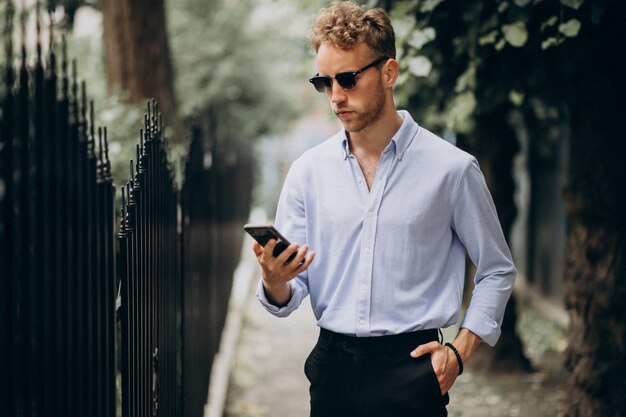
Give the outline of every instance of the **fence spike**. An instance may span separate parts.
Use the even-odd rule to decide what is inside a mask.
[[[121,199],[120,220],[120,231],[119,236],[121,237],[125,237],[125,231],[126,211],[125,212],[126,207],[125,186],[125,185],[121,185]]]
[[[98,165],[102,164],[103,158],[103,144],[102,127],[98,126],[98,155],[97,153],[98,160]]]
[[[104,131],[104,139],[105,151],[104,172],[104,179],[108,181],[112,180],[111,168],[111,164],[109,156],[109,151],[108,138],[107,129],[105,126]]]
[[[127,230],[131,229],[130,228],[130,223],[129,225],[130,217],[130,212],[129,207],[135,204],[134,197],[134,182],[133,180],[129,180],[126,187],[127,189],[127,195],[128,199],[127,204],[127,215],[126,222]],[[132,159],[131,161],[131,173],[132,171]]]
[[[150,141],[152,140],[152,136],[150,130],[149,120],[149,116],[146,114],[144,114],[144,133],[146,136],[146,142]]]
[[[103,129],[104,139],[104,161],[106,165],[109,165],[110,163],[109,155],[108,140],[107,128],[106,125]]]
[[[86,115],[87,107],[86,88],[86,84],[84,80],[81,83],[81,96],[80,101],[81,99],[80,110],[78,111],[79,123],[79,136],[78,140],[82,143],[87,141],[85,137],[87,132],[86,127],[87,122]]]
[[[141,155],[139,146],[137,143],[136,148],[136,167],[137,173],[139,173],[143,172],[143,168],[141,160]]]
[[[88,124],[89,124],[87,139],[88,149],[88,153],[89,157],[95,157],[95,139],[94,106],[94,101],[90,99],[89,104],[89,120]]]

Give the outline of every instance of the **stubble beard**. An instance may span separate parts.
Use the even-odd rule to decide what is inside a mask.
[[[375,95],[368,106],[362,111],[357,111],[357,116],[355,120],[347,121],[342,121],[345,130],[349,133],[355,133],[360,131],[373,124],[382,118],[385,105],[385,97],[383,89],[377,90]]]

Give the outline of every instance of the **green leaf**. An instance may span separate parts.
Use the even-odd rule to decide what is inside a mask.
[[[474,90],[476,87],[476,64],[472,60],[467,68],[457,79],[454,91],[457,93],[461,93],[468,90]]]
[[[478,42],[480,46],[484,46],[483,45],[495,43],[497,39],[498,33],[497,31],[492,31],[487,34],[480,37]]]
[[[561,38],[551,37],[543,41],[541,45],[542,50],[545,50],[551,47],[560,45],[563,41],[565,39]]]
[[[560,3],[568,7],[578,10],[585,0],[560,0]]]
[[[551,17],[542,23],[540,28],[541,32],[543,32],[548,28],[553,26],[557,23],[558,19],[558,17],[557,16],[553,16]]]
[[[579,20],[575,19],[571,19],[565,23],[559,25],[559,31],[563,34],[568,37],[573,37],[577,36],[579,32],[581,27],[581,23]]]
[[[432,62],[427,57],[423,56],[417,56],[408,60],[409,71],[414,75],[418,77],[426,77],[429,75],[432,68]]]
[[[498,7],[498,11],[499,13],[503,13],[508,8],[509,4],[510,3],[504,2],[502,4],[501,2],[499,6]]]
[[[528,37],[528,33],[525,24],[522,22],[517,22],[510,24],[501,26],[505,38],[508,43],[514,47],[521,47],[525,45],[527,41]]]
[[[521,106],[524,100],[524,93],[516,90],[511,90],[509,93],[509,99],[513,105],[517,107]]]
[[[514,0],[514,3],[519,7],[524,7],[528,5],[531,1],[532,0]]]
[[[506,40],[503,38],[501,38],[496,44],[494,47],[497,51],[499,51],[503,49],[506,44]]]
[[[420,50],[423,46],[425,44],[435,39],[436,35],[435,31],[431,26],[422,30],[416,30],[412,33],[411,37],[407,43],[416,49]]]

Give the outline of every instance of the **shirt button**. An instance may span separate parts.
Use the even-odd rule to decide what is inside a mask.
[[[358,177],[357,178],[357,182],[360,183],[362,182],[362,178]]]

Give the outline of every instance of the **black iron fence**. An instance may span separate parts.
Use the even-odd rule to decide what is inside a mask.
[[[162,120],[153,103],[149,108],[136,150],[136,162],[130,161],[130,182],[122,189],[123,201],[120,231],[120,246],[121,284],[120,291],[122,398],[122,416],[179,416],[181,398],[177,361],[180,350],[180,340],[177,323],[180,318],[181,298],[181,281],[180,242],[178,230],[178,193],[174,184],[174,173],[168,160],[164,145]]]
[[[94,130],[92,103],[88,108],[84,86],[78,88],[74,64],[70,80],[64,44],[58,76],[56,55],[53,50],[44,58],[38,45],[33,68],[26,65],[26,50],[22,44],[17,72],[13,67],[11,36],[6,36],[6,65],[4,69],[0,137],[0,344],[0,416],[115,416],[114,273],[114,190],[110,176],[105,129]],[[10,23],[5,34],[12,34]]]
[[[138,416],[200,416],[207,399],[211,367],[225,319],[233,272],[240,256],[242,237],[241,227],[248,215],[252,186],[251,155],[245,146],[234,146],[235,140],[208,140],[198,125],[193,128],[184,175],[184,187],[176,188],[172,164],[168,162],[162,122],[155,103],[150,103],[136,150],[136,158],[130,162],[130,181],[121,188],[122,209],[115,211],[115,191],[111,178],[106,128],[95,128],[93,103],[87,102],[84,84],[78,86],[75,65],[70,70],[64,46],[59,64],[53,44],[44,58],[38,41],[33,65],[27,65],[26,48],[22,45],[20,56],[14,57],[11,36],[5,36],[6,62],[0,81],[0,411],[2,417],[53,416]],[[12,34],[10,6],[5,34]]]

